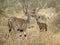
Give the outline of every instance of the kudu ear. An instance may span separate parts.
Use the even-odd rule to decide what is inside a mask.
[[[11,32],[11,29],[12,25],[11,21],[8,20],[8,22],[9,32]]]

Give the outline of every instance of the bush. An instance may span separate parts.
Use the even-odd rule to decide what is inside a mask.
[[[2,5],[4,4],[0,4],[0,9],[4,9],[8,6]]]

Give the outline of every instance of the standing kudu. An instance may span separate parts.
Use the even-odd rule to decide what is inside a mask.
[[[43,30],[47,31],[47,24],[46,23],[42,23],[39,21],[40,17],[40,16],[37,15],[37,13],[36,9],[33,9],[32,11],[32,15],[30,16],[34,17],[35,17],[35,18],[40,30],[43,31]]]
[[[9,32],[11,32],[13,30],[14,31],[18,31],[22,33],[24,32],[24,34],[27,28],[27,21],[23,19],[14,17],[10,17],[12,18],[9,18],[8,23],[9,28]],[[26,37],[26,34],[23,35]],[[20,36],[22,36],[21,34]]]
[[[27,17],[27,20],[26,20],[19,18],[13,17],[9,18],[8,23],[9,28],[9,32],[13,31],[11,30],[16,31],[25,32],[27,28],[30,21],[30,16],[28,10],[28,4],[26,4],[25,0],[24,0],[23,5],[24,3],[23,8],[24,9],[22,9],[24,13]],[[26,36],[26,35],[25,34],[25,36]]]
[[[21,32],[25,30],[26,30],[27,26],[27,24],[25,20],[20,18],[12,17],[10,19],[9,17],[8,24],[9,28],[9,32],[11,32],[11,28],[12,29],[16,31],[17,29],[17,31],[21,31]]]
[[[27,16],[27,20],[26,20],[20,18],[14,17],[10,17],[8,20],[8,22],[9,32],[13,31],[11,30],[16,31],[25,32],[27,28],[30,21],[30,16],[26,8],[26,12],[24,12]],[[25,36],[26,36],[26,35],[25,34]]]
[[[47,24],[45,23],[41,23],[37,21],[37,23],[39,27],[39,28],[42,32],[43,30],[47,31]],[[36,20],[37,20],[37,19],[36,18]]]

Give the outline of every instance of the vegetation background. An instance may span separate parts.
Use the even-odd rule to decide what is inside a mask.
[[[0,45],[60,45],[60,0],[0,0]],[[9,35],[7,23],[8,22],[8,18],[11,17],[15,17],[13,16],[20,18],[25,19],[28,17],[24,14],[23,9],[24,11],[27,7],[27,4],[29,6],[28,9],[30,10],[34,9],[38,9],[39,7],[39,11],[37,12],[37,16],[38,16],[42,17],[38,20],[41,22],[43,22],[47,24],[48,25],[47,28],[48,28],[47,32],[44,31],[40,32],[40,30],[37,24],[36,19],[31,17],[30,24],[29,25],[30,27],[33,26],[33,28],[27,28],[26,34],[27,32],[27,37],[26,38],[28,39],[22,40],[19,36],[18,37],[19,33],[16,33],[16,36],[11,35],[8,39],[8,35],[7,37],[8,33]]]

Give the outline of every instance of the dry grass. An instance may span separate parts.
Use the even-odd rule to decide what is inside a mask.
[[[11,32],[12,34],[11,36],[10,33],[8,33],[8,28],[7,25],[6,26],[0,26],[0,34],[1,36],[0,36],[0,45],[60,45],[60,31],[59,30],[60,30],[60,28],[57,27],[52,24],[52,23],[50,23],[49,22],[47,23],[48,24],[48,29],[47,32],[42,31],[41,33],[36,22],[36,20],[34,18],[31,18],[32,20],[31,20],[31,23],[29,24],[29,26],[34,26],[30,28],[27,28],[26,33],[27,33],[27,37],[26,38],[24,38],[24,40],[22,40],[22,38],[18,36],[21,34],[17,32]],[[6,40],[3,40],[2,38],[6,39]],[[22,17],[21,14],[18,17],[20,16]],[[2,24],[5,24],[5,23],[2,23]],[[6,36],[9,35],[9,37]],[[4,22],[7,21],[6,20]],[[7,35],[4,34],[7,34]],[[1,18],[2,19],[2,18]],[[50,18],[51,19],[51,18]],[[4,19],[3,19],[4,20]],[[2,21],[3,22],[3,21]],[[2,35],[1,34],[2,34]],[[7,41],[6,41],[7,40]]]
[[[14,33],[14,35],[10,35],[10,37],[6,39],[6,37],[7,35],[3,35],[7,33],[9,34],[8,32],[8,30],[6,30],[7,28],[5,29],[4,27],[2,27],[4,30],[2,31],[2,30],[0,30],[1,31],[0,33],[2,32],[2,37],[0,39],[1,42],[0,42],[0,45],[3,45],[4,44],[4,45],[11,44],[11,45],[60,45],[60,40],[59,40],[60,39],[60,36],[59,35],[60,35],[60,32],[55,33],[52,31],[53,29],[52,30],[48,29],[48,31],[47,32],[40,32],[40,30],[38,29],[38,26],[36,24],[34,28],[27,29],[27,37],[26,38],[25,37],[23,41],[21,37],[19,37],[19,33],[16,32],[16,33]],[[8,42],[5,41],[8,40]],[[4,38],[4,39],[1,39]],[[14,36],[14,35],[16,35]],[[6,36],[4,37],[4,36]],[[0,28],[1,29],[1,28]],[[55,29],[54,29],[55,30]],[[5,31],[4,31],[5,30]],[[1,35],[1,34],[0,34]]]

